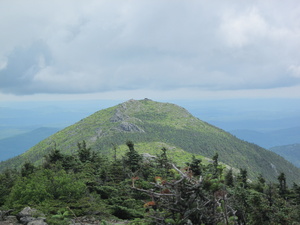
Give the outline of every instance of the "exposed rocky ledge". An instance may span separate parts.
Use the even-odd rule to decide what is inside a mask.
[[[14,211],[12,210],[0,211],[0,225],[48,225],[45,215],[41,212],[36,209],[29,207],[25,207],[22,211],[15,215],[10,214]],[[102,224],[101,220],[97,219],[92,216],[84,216],[80,217],[76,217],[72,219],[71,219],[67,222],[66,223],[70,225],[98,225]],[[128,223],[128,221],[124,220],[126,221],[109,221],[108,225],[109,224],[114,224],[119,225]]]
[[[144,133],[145,131],[137,126],[137,125],[127,122],[122,122],[116,129],[121,131],[130,132],[137,132]]]
[[[16,215],[11,215],[12,210],[4,211],[0,211],[0,225],[17,225],[21,224],[30,225],[47,225],[45,215],[37,210],[30,207],[25,207],[23,210]]]
[[[117,108],[114,114],[111,118],[110,121],[113,122],[118,122],[123,121],[129,118],[127,115],[122,112],[122,111],[126,109],[126,105],[124,104],[123,104],[118,108]]]

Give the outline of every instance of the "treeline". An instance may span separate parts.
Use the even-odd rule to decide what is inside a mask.
[[[180,168],[170,161],[167,148],[162,148],[161,153],[155,156],[147,154],[140,155],[135,149],[133,142],[127,141],[128,150],[124,156],[120,157],[116,154],[116,146],[112,147],[113,156],[109,158],[93,151],[83,142],[78,144],[76,153],[71,155],[64,154],[55,146],[49,154],[45,156],[42,165],[36,166],[28,162],[23,165],[21,170],[7,170],[0,174],[0,209],[18,211],[26,206],[30,206],[40,210],[46,215],[48,224],[69,224],[70,219],[82,216],[88,216],[96,218],[104,224],[111,219],[129,220],[131,224],[260,224],[300,224],[300,186],[296,184],[288,188],[285,173],[279,174],[277,183],[271,183],[267,181],[260,175],[254,180],[249,180],[248,171],[242,167],[239,172],[234,172],[219,163],[219,156],[215,153],[210,164],[204,164],[194,155],[185,167]]]

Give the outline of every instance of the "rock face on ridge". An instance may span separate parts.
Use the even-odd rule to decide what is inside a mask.
[[[144,130],[140,128],[136,125],[128,122],[122,122],[119,127],[120,132],[121,131],[130,132],[145,132]]]
[[[110,119],[111,122],[113,123],[117,123],[118,125],[115,129],[122,132],[122,131],[127,132],[145,132],[144,130],[139,127],[134,123],[136,119],[133,118],[127,115],[126,112],[127,107],[126,102],[122,104],[121,103],[120,107],[117,107],[114,114]],[[130,100],[131,102],[135,100]],[[137,121],[140,122],[140,120]],[[131,121],[133,122],[130,122]]]
[[[174,104],[157,102],[147,99],[142,100],[130,100],[115,106],[99,111],[60,131],[44,140],[23,154],[7,161],[0,163],[0,170],[12,165],[19,166],[26,161],[25,160],[38,163],[42,160],[43,156],[49,153],[56,143],[57,148],[64,153],[74,153],[77,149],[77,143],[85,140],[87,144],[93,150],[99,152],[106,153],[110,152],[112,148],[112,143],[116,146],[125,144],[129,139],[135,143],[149,143],[160,142],[177,147],[193,154],[199,154],[211,159],[215,153],[219,153],[219,160],[230,166],[237,168],[244,168],[248,170],[250,176],[254,177],[262,174],[265,178],[273,181],[277,181],[278,173],[285,172],[288,180],[299,181],[300,170],[279,156],[271,152],[256,145],[245,142],[236,138],[230,134],[201,120],[193,116],[185,109]],[[168,153],[172,154],[171,148]]]

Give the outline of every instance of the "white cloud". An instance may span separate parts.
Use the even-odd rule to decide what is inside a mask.
[[[7,64],[7,59],[3,59],[5,58],[1,59],[0,60],[0,71],[6,68]]]
[[[0,29],[4,31],[0,38],[1,43],[6,43],[0,46],[0,64],[0,92],[18,94],[51,93],[105,93],[109,91],[148,90],[162,91],[167,90],[171,92],[180,89],[191,89],[199,91],[217,91],[270,89],[284,87],[291,87],[300,83],[297,60],[300,56],[300,23],[297,19],[300,12],[297,2],[290,0],[283,2],[279,1],[255,1],[248,3],[232,0],[228,2],[216,1],[172,1],[144,0],[138,1],[122,0],[110,1],[106,0],[96,1],[64,1],[38,2],[31,0],[16,4],[6,1],[0,2],[0,14],[4,19],[0,21]]]
[[[300,78],[300,65],[291,65],[288,69],[288,71],[292,74],[290,75],[296,78]]]
[[[221,34],[223,34],[227,43],[232,47],[242,47],[256,41],[260,38],[264,38],[268,32],[268,26],[266,22],[259,12],[257,8],[252,8],[248,10],[240,12],[228,12],[223,16],[221,25],[220,30],[221,28]]]

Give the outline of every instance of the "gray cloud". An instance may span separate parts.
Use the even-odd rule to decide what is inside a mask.
[[[47,46],[43,43],[39,41],[33,43],[29,46],[25,48],[21,47],[15,48],[7,58],[5,64],[0,71],[0,88],[5,92],[9,92],[19,94],[26,93],[30,94],[34,91],[31,89],[39,89],[35,85],[34,79],[37,73],[51,63],[51,55]]]
[[[4,19],[0,21],[0,29],[6,31],[0,40],[5,46],[0,47],[0,92],[18,94],[51,93],[91,93],[118,90],[153,89],[158,90],[174,90],[180,88],[190,88],[202,90],[222,90],[265,89],[294,86],[300,84],[300,64],[298,60],[300,56],[300,24],[298,18],[300,11],[297,1],[253,1],[248,3],[231,0],[227,2],[217,1],[156,1],[142,0],[137,2],[127,1],[87,1],[83,3],[71,1],[61,1],[42,2],[28,1],[18,4],[6,2],[0,8],[0,13]]]

